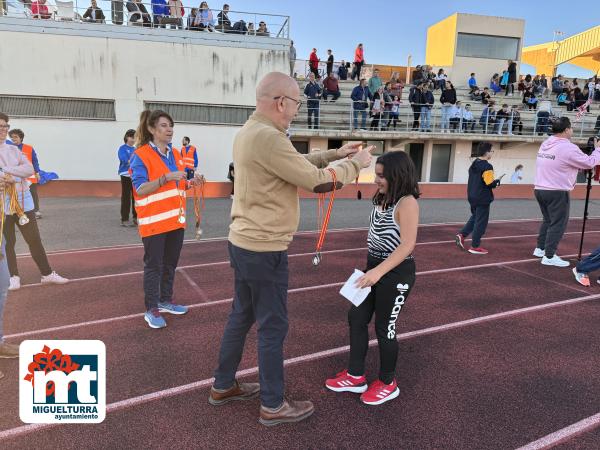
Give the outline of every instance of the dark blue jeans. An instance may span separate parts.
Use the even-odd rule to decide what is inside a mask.
[[[318,100],[308,100],[307,104],[308,120],[308,129],[312,128],[317,129],[319,128],[319,121],[320,105]],[[313,122],[313,117],[314,119],[314,125]]]
[[[481,243],[481,239],[485,232],[486,231],[489,219],[490,205],[471,205],[471,216],[463,228],[460,233],[466,238],[468,236],[472,233],[472,242],[471,246],[475,248],[479,247]]]
[[[600,269],[600,247],[598,247],[587,257],[578,263],[576,267],[577,271],[581,273],[588,274],[599,269]]]
[[[184,229],[182,228],[176,230],[160,234],[142,238],[144,249],[144,272],[143,279],[146,311],[158,307],[158,302],[171,302],[173,295],[173,288],[175,272],[178,262],[184,238]]]
[[[221,342],[218,367],[215,373],[214,387],[218,389],[229,389],[233,384],[242,355],[247,333],[255,322],[258,324],[258,358],[261,404],[266,407],[277,408],[283,403],[284,389],[283,356],[283,344],[288,331],[287,297],[288,283],[288,260],[287,251],[269,252],[255,252],[243,249],[229,243],[230,262],[235,274],[235,291],[232,308]]]

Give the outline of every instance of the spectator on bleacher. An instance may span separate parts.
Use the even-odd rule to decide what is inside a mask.
[[[589,156],[582,152],[580,148],[570,141],[573,132],[570,120],[565,116],[552,121],[552,135],[542,143],[536,159],[535,196],[542,212],[543,220],[533,255],[542,259],[541,264],[559,267],[569,267],[569,262],[562,259],[556,254],[557,249],[568,223],[570,210],[570,193],[575,187],[579,170],[586,169],[591,169],[600,164],[600,152],[599,143],[596,139],[594,143],[595,150]]]
[[[296,49],[294,46],[294,41],[291,41],[290,44],[289,54],[290,70],[290,76],[295,78],[295,73],[294,73],[296,57],[297,57]]]
[[[423,66],[423,75],[424,83],[425,81],[428,85],[429,90],[433,90],[435,86],[435,79],[436,75],[433,71],[432,66],[428,65],[424,65],[426,66]]]
[[[389,128],[390,118],[391,108],[392,110],[393,95],[391,89],[391,82],[387,81],[384,86],[384,101],[385,99],[384,108],[384,115],[383,117],[386,129]]]
[[[564,88],[560,91],[562,92],[558,94],[557,98],[557,102],[558,106],[567,106],[569,99],[568,89]]]
[[[575,102],[574,106],[576,110],[577,109],[583,106],[588,100],[588,95],[582,91],[579,87],[578,87],[574,89],[574,98]],[[588,113],[589,111],[589,104],[586,109]]]
[[[323,100],[327,101],[329,96],[333,97],[331,101],[334,102],[340,97],[340,93],[339,84],[337,79],[333,73],[331,73],[323,80]]]
[[[573,78],[572,84],[572,88],[574,89],[578,87],[579,87],[578,80],[578,78]]]
[[[83,20],[88,22],[97,23],[104,23],[105,19],[102,9],[97,6],[96,0],[91,0],[91,5],[86,11],[83,16]]]
[[[514,184],[520,184],[523,178],[522,173],[523,175],[523,165],[519,164],[515,168],[514,172],[511,177],[511,183]]]
[[[369,79],[368,84],[369,91],[372,93],[376,93],[383,84],[381,79],[379,76],[379,71],[378,69],[374,69],[373,74],[373,76]]]
[[[476,88],[473,92],[470,93],[470,99],[473,101],[482,102],[482,92],[478,89],[480,88]]]
[[[533,80],[534,92],[537,96],[542,97],[545,95],[547,96],[548,86],[547,79],[546,79],[544,74],[540,75],[542,76],[536,75]]]
[[[516,130],[520,136],[521,134],[522,136],[523,123],[522,123],[520,114],[519,109],[519,105],[512,105],[511,111],[512,117],[512,132],[514,135]]]
[[[315,78],[319,78],[319,73],[318,69],[319,63],[319,59],[317,55],[317,49],[313,48],[311,53],[309,57],[309,63],[310,71],[314,74]]]
[[[537,107],[537,103],[538,99],[532,91],[526,91],[523,98],[522,103],[527,106],[529,110],[535,110]]]
[[[371,113],[372,119],[370,130],[378,130],[380,127],[380,123],[382,119],[384,112],[385,106],[384,89],[381,85],[373,97],[373,101]]]
[[[421,65],[417,65],[413,71],[411,75],[411,79],[414,86],[416,86],[422,83],[423,81],[423,73]]]
[[[413,119],[412,130],[415,131],[419,129],[419,125],[421,114],[421,108],[425,104],[423,96],[423,84],[420,82],[411,87],[409,91],[409,102],[413,111]]]
[[[595,87],[595,91],[594,100],[596,101],[600,101],[600,79],[597,77],[595,77],[595,83],[596,83]]]
[[[450,128],[451,132],[458,132],[462,131],[462,123],[463,109],[460,101],[456,101],[456,103],[452,107],[450,111]]]
[[[34,205],[34,211],[36,219],[41,219],[42,217],[39,205],[38,186],[40,178],[40,166],[36,151],[32,146],[24,143],[25,133],[20,129],[14,129],[9,132],[9,136],[12,141],[12,144],[18,147],[23,153],[34,168],[34,175],[26,180],[30,183],[30,191]]]
[[[231,22],[228,16],[229,8],[230,8],[228,4],[224,4],[221,11],[217,14],[217,29],[222,32],[226,33],[230,33],[232,31]]]
[[[501,109],[496,113],[496,119],[495,132],[501,136],[505,122],[507,125],[507,134],[512,135],[512,126],[513,124],[512,119],[512,115],[508,104],[503,104]]]
[[[470,89],[469,94],[471,94],[479,90],[475,76],[475,73],[471,73],[468,81],[468,85]]]
[[[390,94],[393,96],[398,96],[401,100],[402,96],[402,92],[405,85],[403,81],[401,80],[398,72],[394,72],[390,80]]]
[[[260,21],[262,22],[259,22],[259,27],[256,32],[256,35],[259,36],[263,36],[268,37],[270,36],[270,32],[268,30],[265,22],[264,21]]]
[[[487,105],[491,100],[491,95],[489,91],[489,88],[485,87],[482,93],[481,94],[481,103]]]
[[[513,60],[508,60],[508,65],[507,69],[508,73],[508,78],[506,88],[505,96],[514,96],[514,84],[517,80],[517,65]]]
[[[328,49],[327,52],[328,56],[326,66],[326,73],[328,77],[333,71],[334,59],[334,57],[331,49]]]
[[[247,34],[250,35],[255,35],[255,32],[254,23],[250,22],[248,25],[247,30]]]
[[[494,95],[495,95],[501,91],[500,82],[500,78],[499,76],[496,72],[492,77],[490,81],[490,89],[492,90],[493,94]]]
[[[429,88],[428,84],[422,82],[421,87],[421,103],[422,103],[420,111],[420,131],[429,132],[432,130],[431,123],[431,114],[435,101],[433,93]]]
[[[564,84],[562,75],[558,75],[557,77],[553,78],[552,83],[552,92],[558,95],[563,92]]]
[[[136,25],[142,25],[145,27],[152,27],[152,19],[145,6],[142,2],[142,0],[128,0],[126,6],[129,13],[129,22]]]
[[[213,15],[213,14],[208,5],[204,0],[200,5],[194,24],[200,31],[205,31],[214,32],[215,21]]]
[[[48,8],[46,0],[33,0],[31,3],[31,11],[33,18],[40,19],[50,19],[51,15]]]
[[[462,112],[462,116],[463,130],[468,133],[469,132],[474,133],[475,124],[476,122],[472,113],[471,109],[471,105],[467,103],[464,108]]]
[[[505,90],[508,83],[509,78],[509,74],[508,70],[504,70],[500,78],[500,87]]]
[[[435,78],[435,89],[441,89],[443,92],[446,88],[446,86],[447,76],[442,68],[440,68]]]
[[[482,128],[484,133],[493,132],[495,123],[496,115],[494,107],[494,102],[490,101],[484,108],[480,117],[479,123]]]
[[[348,76],[348,69],[344,60],[342,60],[337,72],[338,76],[340,80],[347,80]]]
[[[185,29],[192,31],[199,31],[199,28],[195,25],[196,19],[198,12],[198,8],[191,8],[190,12],[187,18],[187,28]]]
[[[355,78],[361,80],[361,71],[365,61],[364,58],[364,53],[363,44],[360,42],[355,50],[354,59],[354,69],[351,76],[351,79],[354,80]]]
[[[185,14],[185,10],[181,1],[182,0],[168,0],[169,17],[162,20],[178,29],[183,29],[183,18]]]
[[[401,104],[400,97],[396,95],[396,96],[393,97],[391,110],[390,111],[390,120],[394,130],[395,130],[398,122],[399,121],[400,105]],[[390,122],[388,122],[387,127],[388,129],[390,126]]]
[[[353,125],[354,129],[358,129],[358,115],[361,114],[361,129],[366,129],[367,110],[369,105],[369,100],[371,96],[369,89],[366,84],[366,79],[360,79],[360,84],[353,89],[351,95],[353,114]]]
[[[153,19],[154,27],[160,27],[164,28],[166,26],[162,23],[163,17],[169,17],[169,9],[166,0],[151,0],[151,3],[153,15]]]
[[[596,121],[594,129],[594,133],[597,137],[598,136],[600,135],[600,115],[598,115]]]
[[[447,84],[448,87],[443,91],[440,98],[441,105],[441,133],[449,132],[450,114],[452,107],[456,102],[457,99],[456,92],[452,83],[448,81]]]
[[[310,72],[309,77],[309,81],[305,87],[304,94],[308,100],[307,101],[307,112],[308,128],[319,129],[320,104],[320,99],[322,94],[322,90],[320,86],[316,81],[315,74]],[[314,115],[314,126],[312,119]]]

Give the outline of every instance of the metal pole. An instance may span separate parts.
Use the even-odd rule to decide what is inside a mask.
[[[581,261],[582,250],[587,219],[588,217],[588,210],[590,194],[592,187],[592,174],[593,170],[587,170],[587,179],[586,196],[584,210],[582,229],[579,248],[578,257],[578,261]]]

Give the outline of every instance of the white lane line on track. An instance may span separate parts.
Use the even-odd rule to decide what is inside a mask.
[[[127,276],[139,275],[143,274],[143,271],[126,272],[77,278],[70,279],[69,283],[98,280],[110,278],[115,278]],[[192,269],[230,264],[229,260],[209,263],[186,265],[178,267],[178,270],[187,269]],[[331,250],[321,251],[322,255],[342,253],[348,253],[367,250],[367,247],[360,247],[356,248]],[[537,234],[527,234],[523,235],[501,236],[485,238],[486,241],[491,240],[520,239],[522,238],[537,237]],[[422,246],[446,244],[454,243],[454,240],[444,240],[441,241],[418,242],[416,246]],[[289,258],[310,256],[314,256],[314,252],[307,252],[288,255]],[[21,289],[41,286],[41,283],[21,284]],[[581,232],[565,232],[564,235],[579,235]],[[600,230],[596,231],[587,231],[586,234],[600,233]],[[470,242],[470,239],[465,240]]]
[[[600,294],[597,294],[561,301],[512,310],[432,327],[400,334],[396,337],[400,341],[452,330],[474,325],[521,315],[533,312],[600,299]],[[211,386],[214,379],[210,378],[146,394],[107,404],[107,413],[110,413],[144,404],[149,402],[168,398]],[[313,361],[349,352],[349,345],[339,347],[291,358],[284,360],[284,367]],[[54,427],[58,424],[31,424],[8,429],[0,432],[0,441],[25,435],[37,430]],[[236,378],[258,374],[258,366],[237,372]],[[369,346],[377,345],[377,339],[369,340]]]
[[[115,250],[120,250],[143,247],[143,244],[139,243],[135,244],[119,244],[111,246],[100,246],[72,249],[66,249],[50,251],[45,252],[48,255],[63,255],[83,253],[88,253]],[[489,224],[500,224],[516,222],[541,222],[540,218],[533,218],[529,219],[501,219],[489,221]],[[199,240],[191,239],[184,240],[184,244],[199,244],[213,242],[226,241],[228,237],[218,237],[214,238],[208,238]],[[428,227],[440,227],[444,226],[464,224],[464,222],[440,222],[436,223],[420,224],[419,227],[427,228]],[[340,233],[358,231],[365,231],[369,228],[363,227],[330,229],[327,233]],[[299,231],[294,234],[297,235],[315,234],[319,231]],[[16,258],[21,258],[32,257],[27,253],[25,254],[18,254]],[[600,219],[600,216],[592,216],[587,220]],[[571,217],[571,221],[583,219],[581,217]]]
[[[182,274],[182,275],[191,286],[198,295],[202,302],[206,303],[210,300],[209,299],[205,291],[198,286],[198,285],[189,275],[183,268],[179,268],[175,270],[177,271]]]
[[[534,274],[508,266],[501,266],[501,268],[525,275],[529,277],[537,279],[542,281],[560,286],[564,288],[579,292],[580,293],[588,294],[590,292],[578,287],[569,285],[554,280],[548,279],[538,275]]]
[[[7,339],[14,338],[20,338],[45,333],[61,331],[82,327],[100,325],[125,320],[142,317],[144,313],[136,313],[127,315],[84,322],[53,327],[42,329],[16,333],[3,336]],[[501,262],[449,268],[417,272],[416,276],[422,276],[468,270],[473,270],[482,268],[497,267],[512,264],[518,264],[530,262],[538,262],[538,258],[525,259]],[[326,284],[292,289],[288,290],[288,294],[299,293],[342,286],[344,281]],[[187,306],[191,309],[225,304],[231,302],[232,298],[223,299],[192,304]],[[577,255],[563,255],[563,257],[571,257]]]
[[[519,448],[518,450],[542,450],[549,449],[567,441],[577,436],[594,429],[600,426],[600,413],[596,414],[557,431]]]

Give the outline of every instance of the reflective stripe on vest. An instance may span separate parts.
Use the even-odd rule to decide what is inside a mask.
[[[22,148],[21,150],[22,152],[33,166],[33,147],[30,146],[25,144],[22,144]],[[34,173],[34,176],[28,177],[27,180],[28,181],[33,184],[38,183],[38,182],[37,178]]]
[[[140,235],[144,237],[165,233],[185,227],[185,181],[176,182],[172,181],[166,183],[153,193],[145,196],[139,196],[134,188],[135,206],[138,218],[138,227]],[[150,145],[147,144],[135,150],[135,154],[141,159],[146,168],[149,181],[153,181],[170,172],[167,164]],[[177,170],[182,171],[186,168],[178,149],[172,148]],[[178,220],[183,217],[183,224]]]
[[[196,153],[196,149],[193,145],[189,145],[186,150],[186,147],[182,147],[181,152],[186,168],[194,169],[195,165],[194,156],[195,151]]]

